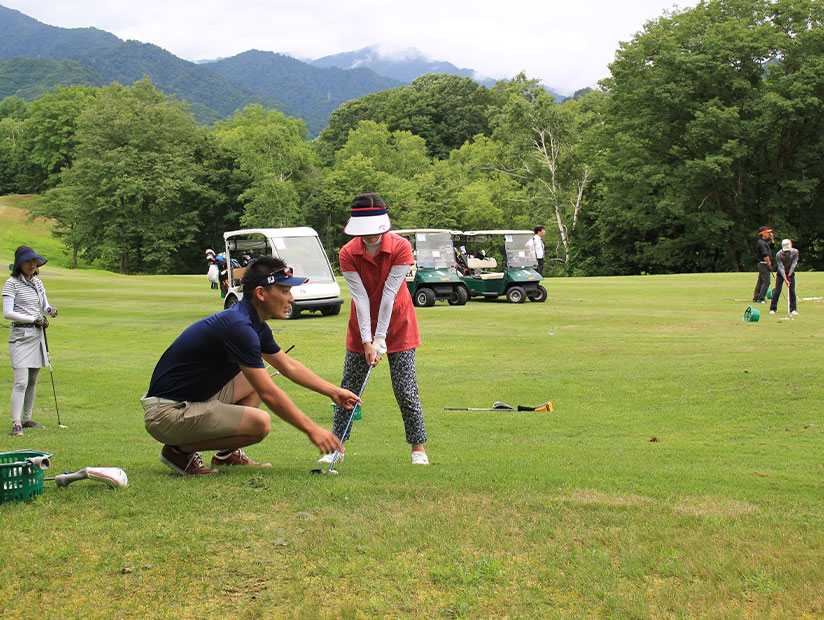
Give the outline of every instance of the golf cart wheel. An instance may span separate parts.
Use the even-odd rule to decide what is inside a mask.
[[[529,296],[530,301],[535,302],[544,302],[547,298],[547,290],[542,285],[538,285],[537,289],[534,293]]]
[[[224,304],[224,309],[226,309],[230,308],[239,302],[236,296],[232,295],[228,295],[225,299]]]
[[[511,286],[506,292],[506,298],[509,303],[523,303],[526,298],[526,293],[523,287],[517,286]]]
[[[434,305],[436,300],[436,296],[433,290],[429,288],[421,288],[415,293],[414,300],[414,305],[421,307],[430,307]]]
[[[336,305],[334,306],[326,306],[321,308],[321,314],[324,316],[332,316],[340,314],[341,305]]]
[[[469,297],[468,290],[462,285],[457,285],[453,290],[448,300],[449,305],[465,305]]]
[[[300,314],[300,310],[293,305],[295,304],[290,304],[286,314],[286,319],[295,319],[299,318]]]

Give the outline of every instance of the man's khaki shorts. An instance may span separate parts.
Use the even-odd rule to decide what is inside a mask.
[[[233,404],[233,378],[211,399],[205,402],[173,401],[166,399],[149,398],[143,397],[141,401],[145,411],[145,427],[148,433],[161,443],[176,446],[223,438],[232,437],[236,434],[242,419],[244,406]]]

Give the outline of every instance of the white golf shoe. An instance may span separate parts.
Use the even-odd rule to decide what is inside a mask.
[[[411,461],[413,465],[429,465],[428,455],[423,451],[411,451]]]
[[[318,463],[331,464],[333,460],[335,453],[327,453],[317,460]],[[342,463],[344,459],[344,453],[340,452],[335,463]]]

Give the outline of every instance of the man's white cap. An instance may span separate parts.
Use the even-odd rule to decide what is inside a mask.
[[[792,243],[790,239],[783,239],[782,242],[782,249],[784,250],[788,250],[792,248]]]

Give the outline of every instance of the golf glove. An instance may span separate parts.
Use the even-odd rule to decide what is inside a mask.
[[[387,353],[387,349],[385,336],[376,336],[373,340],[373,345],[377,353],[381,356],[385,355]]]
[[[41,327],[45,329],[48,325],[49,324],[47,318],[44,316],[40,315],[36,317],[34,321],[34,325]]]
[[[58,313],[58,309],[57,308],[53,306],[49,306],[46,310],[47,313],[53,318],[57,317]]]

